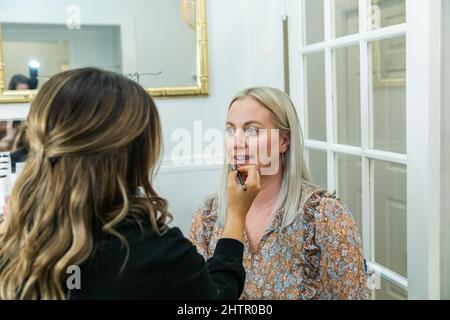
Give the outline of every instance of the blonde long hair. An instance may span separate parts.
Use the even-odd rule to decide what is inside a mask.
[[[127,217],[131,217],[138,222],[149,222],[158,233],[164,233],[171,218],[166,201],[158,196],[150,183],[158,164],[162,146],[160,120],[154,102],[141,86],[120,75],[92,68],[84,68],[58,74],[45,83],[32,103],[27,121],[27,137],[30,149],[27,161],[13,188],[8,216],[1,224],[0,239],[0,299],[66,299],[65,285],[67,266],[79,265],[88,260],[95,248],[95,230],[118,237],[127,246],[126,239],[113,228]],[[135,196],[136,187],[145,192],[143,196]]]
[[[315,187],[307,189],[303,187],[303,182],[310,182],[310,176],[304,157],[304,145],[302,132],[299,120],[294,106],[289,96],[280,90],[275,88],[265,87],[255,87],[246,89],[237,94],[232,100],[229,107],[236,101],[250,97],[255,99],[270,111],[272,116],[272,122],[275,128],[289,132],[290,140],[289,148],[283,157],[285,157],[280,194],[274,207],[274,211],[283,210],[282,223],[283,229],[292,223],[307,199],[315,189]],[[218,214],[220,225],[225,225],[227,208],[226,191],[227,176],[230,171],[230,167],[227,163],[223,168],[221,180],[218,195]]]

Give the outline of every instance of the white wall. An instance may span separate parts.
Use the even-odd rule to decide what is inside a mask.
[[[245,87],[256,85],[268,85],[283,89],[283,65],[281,11],[281,1],[269,0],[208,0],[207,5],[208,35],[209,39],[210,88],[210,97],[204,97],[169,99],[160,99],[156,101],[162,121],[166,158],[170,155],[170,151],[176,143],[171,141],[171,134],[175,129],[186,128],[193,133],[194,121],[202,121],[204,129],[213,128],[223,129],[227,107],[233,95]],[[157,187],[163,197],[168,199],[175,218],[173,225],[177,225],[186,233],[189,228],[192,214],[201,203],[203,198],[216,190],[220,171],[217,166],[207,166],[189,165],[177,168],[166,162],[157,177]],[[29,108],[28,104],[12,104],[8,105],[0,105],[0,119],[25,118]]]
[[[441,270],[442,279],[441,286],[441,299],[450,299],[450,198],[448,195],[450,192],[450,1],[444,0],[442,14],[443,30],[442,37],[442,47],[443,65],[441,69],[443,71],[442,80],[443,80],[441,90],[442,94],[441,111],[441,126],[442,130],[441,137],[441,168],[442,172],[441,177],[441,227],[441,253],[442,257]]]

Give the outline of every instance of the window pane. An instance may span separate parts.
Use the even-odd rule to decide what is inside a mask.
[[[310,149],[308,149],[309,167],[311,176],[313,183],[327,190],[327,152],[325,151]]]
[[[361,128],[360,99],[360,80],[359,49],[358,45],[342,48],[334,50],[335,67],[334,84],[334,99],[335,121],[335,138],[337,143],[355,146],[361,146]]]
[[[407,300],[408,296],[407,291],[406,291],[402,288],[388,281],[381,277],[380,278],[380,288],[378,289],[374,289],[375,297],[376,300]]]
[[[357,224],[360,236],[362,235],[362,192],[361,161],[361,157],[341,154],[336,154],[335,158],[336,164],[336,183],[338,196],[351,211],[356,223]]]
[[[304,17],[303,21],[305,21],[304,30],[305,44],[307,45],[315,43],[324,41],[324,0],[304,0]]]
[[[370,28],[373,29],[381,28],[404,23],[406,20],[406,15],[405,0],[372,0],[372,6],[371,15],[372,19]]]
[[[373,203],[375,252],[375,260],[376,262],[405,277],[407,276],[407,251],[406,240],[407,234],[406,229],[407,225],[406,206],[406,166],[381,161],[373,160],[371,163],[371,189],[371,203]]]
[[[370,96],[371,116],[371,147],[377,149],[406,154],[406,89],[405,82],[406,70],[405,37],[398,37],[374,42],[370,44],[370,52],[372,64],[371,72],[373,73],[371,84]]]
[[[306,105],[307,118],[308,124],[307,123],[308,130],[307,135],[308,139],[326,141],[326,113],[325,90],[325,69],[324,52],[310,54],[305,56],[306,64],[306,94],[307,98]]]
[[[340,37],[353,34],[358,33],[359,29],[359,6],[358,4],[359,0],[335,0],[331,3],[334,5],[334,37]]]

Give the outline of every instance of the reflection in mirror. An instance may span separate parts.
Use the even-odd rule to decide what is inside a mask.
[[[197,55],[196,51],[197,45],[196,40],[197,36],[195,26],[195,1],[191,0],[140,0],[140,6],[145,12],[141,19],[137,19],[137,64],[136,68],[140,75],[139,82],[146,88],[173,86],[195,86],[197,82]]]
[[[8,205],[13,186],[19,173],[23,170],[29,150],[26,135],[26,127],[24,121],[6,120],[8,121],[0,121],[0,222],[6,217],[8,210]]]
[[[11,160],[11,167],[12,173],[16,173],[17,169],[25,162],[27,154],[29,149],[28,144],[26,137],[26,126],[25,121],[17,120],[8,120],[6,121],[0,121],[0,153],[9,152]]]
[[[168,95],[195,95],[208,94],[207,42],[205,0],[129,0],[125,2],[104,0],[42,0],[31,2],[14,2],[0,1],[0,95],[4,98],[23,95],[32,95],[36,93],[16,90],[38,90],[49,77],[66,70],[90,66],[121,73],[138,82],[155,96]]]
[[[4,70],[5,74],[5,81],[8,85],[8,90],[39,89],[48,78],[60,72],[75,68],[94,66],[104,69],[121,73],[122,66],[120,28],[116,26],[85,26],[76,32],[68,29],[66,25],[31,24],[11,23],[3,23],[2,27],[3,37],[3,53],[5,64]],[[18,77],[21,81],[16,87]]]

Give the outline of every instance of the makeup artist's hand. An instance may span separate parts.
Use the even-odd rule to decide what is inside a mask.
[[[227,206],[229,211],[238,212],[243,215],[246,215],[251,206],[253,202],[260,190],[260,177],[259,173],[254,165],[249,166],[244,166],[239,168],[238,170],[241,175],[246,186],[246,192],[240,184],[237,175],[237,171],[231,171],[228,176],[227,187]]]
[[[237,172],[235,171],[230,172],[228,176],[227,187],[227,217],[225,227],[221,237],[226,238],[231,238],[243,242],[243,238],[246,216],[253,202],[260,190],[260,176],[255,166],[246,166],[238,169],[242,176],[246,186],[246,192],[237,179]]]

